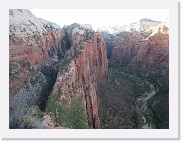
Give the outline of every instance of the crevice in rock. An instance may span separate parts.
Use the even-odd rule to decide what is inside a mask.
[[[66,31],[64,31],[65,33],[65,37],[64,35],[63,39],[61,43],[61,47],[63,51],[64,55],[66,51],[71,48],[71,43],[69,39]]]
[[[41,69],[42,74],[46,77],[47,81],[46,86],[45,84],[45,89],[43,89],[41,94],[42,94],[40,98],[39,105],[41,111],[44,111],[46,106],[46,103],[48,99],[48,95],[49,96],[56,81],[57,76],[58,72],[58,70],[51,66],[47,67],[49,66],[45,66],[45,67]]]

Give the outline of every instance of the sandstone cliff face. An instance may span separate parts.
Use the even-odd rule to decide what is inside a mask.
[[[63,71],[61,70],[58,74],[56,82],[53,89],[53,93],[61,95],[60,99],[64,102],[68,108],[72,97],[78,97],[82,99],[86,108],[88,117],[89,124],[94,128],[100,128],[100,121],[98,115],[98,105],[99,107],[98,98],[96,92],[98,84],[107,81],[108,67],[107,57],[106,52],[105,43],[103,37],[97,33],[93,33],[93,30],[88,31],[76,24],[74,24],[65,29],[71,43],[72,43],[71,48],[66,52],[66,56],[67,55],[73,54],[73,56],[77,56],[77,50],[81,50],[78,56],[71,60],[68,66],[67,71]],[[92,41],[89,40],[92,39]]]
[[[163,27],[159,27],[159,31],[151,36],[149,36],[147,41],[143,42],[140,46],[138,53],[135,60],[131,60],[133,61],[130,63],[130,65],[132,69],[136,69],[140,71],[143,70],[143,71],[147,71],[150,73],[158,74],[162,74],[168,76],[169,60],[169,39],[168,28],[164,26]]]
[[[116,39],[117,47],[116,45],[113,49],[111,60],[114,62],[118,62],[122,64],[126,64],[130,62],[134,56],[135,57],[138,53],[139,47],[142,40],[144,40],[144,37],[138,32],[133,32],[135,33],[131,33],[124,35],[116,37]]]
[[[154,30],[152,34],[146,38],[142,36],[142,34],[138,32],[135,32],[127,35],[123,35],[118,38],[117,39],[117,45],[113,49],[111,60],[112,62],[119,63],[125,65],[127,65],[132,70],[138,71],[141,73],[152,73],[156,74],[160,73],[166,75],[168,75],[168,67],[169,43],[169,39],[168,28],[164,25],[159,25],[158,27],[158,31]]]
[[[54,83],[56,76],[56,66],[53,65],[58,62],[61,57],[62,52],[61,45],[61,41],[65,33],[59,28],[51,27],[53,23],[46,22],[48,23],[42,21],[34,16],[30,11],[26,10],[9,10],[9,20],[10,18],[9,25],[9,63],[9,88],[10,94],[9,92],[10,106],[10,123],[22,115],[24,110],[35,103],[44,107],[43,105],[47,96],[50,92]]]
[[[107,82],[108,64],[104,39],[99,33],[95,33],[91,28],[87,28],[78,24],[73,24],[70,26],[60,29],[58,25],[35,17],[29,10],[10,10],[9,12],[10,18],[9,37],[10,41],[9,44],[10,66],[9,83],[10,95],[9,93],[10,105],[10,127],[17,127],[15,126],[11,126],[16,121],[23,115],[25,109],[29,108],[32,105],[38,105],[43,111],[47,98],[51,91],[61,96],[59,101],[63,101],[68,108],[72,97],[79,97],[84,103],[88,117],[89,125],[95,128],[100,128],[100,121],[98,115],[98,108],[99,104],[96,92],[99,83]]]

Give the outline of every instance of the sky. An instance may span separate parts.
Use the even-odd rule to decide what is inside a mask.
[[[136,22],[143,18],[148,18],[152,20],[159,21],[167,21],[169,15],[169,11],[166,9],[30,9],[30,10],[34,15],[38,17],[55,23],[59,25],[62,27],[65,25],[69,25],[74,23],[85,24],[91,24],[94,29],[99,26],[114,25],[120,25],[120,26],[124,25],[128,25],[134,22]]]

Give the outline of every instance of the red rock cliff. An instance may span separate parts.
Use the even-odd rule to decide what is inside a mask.
[[[81,43],[82,45],[81,52],[79,56],[72,60],[70,64],[69,63],[67,71],[61,71],[58,73],[57,80],[54,86],[53,91],[55,94],[60,94],[61,96],[60,100],[62,100],[68,107],[72,97],[78,97],[82,99],[86,108],[87,112],[89,125],[90,125],[94,128],[100,128],[100,121],[98,115],[98,109],[99,105],[98,101],[98,97],[96,93],[97,88],[98,84],[107,81],[108,71],[108,63],[107,59],[105,43],[103,37],[98,33],[94,33],[92,36],[93,41],[91,42],[87,41],[86,36],[81,35],[84,39],[85,36],[84,42],[80,41],[81,38],[78,36],[84,32],[80,32],[77,28],[77,30],[79,33],[75,35],[72,32],[72,45],[73,45],[70,50],[73,50],[74,48],[78,48]],[[88,32],[86,35],[88,36]],[[66,52],[70,52],[69,50]],[[75,31],[74,29],[73,32]]]
[[[169,44],[169,39],[168,28],[163,24],[161,24],[154,28],[156,29],[155,30],[151,35],[146,38],[143,37],[141,33],[137,32],[132,33],[127,35],[123,35],[115,39],[117,42],[117,46],[114,47],[112,53],[111,62],[123,64],[127,65],[129,66],[131,70],[135,70],[141,72],[161,73],[166,75],[168,74]]]
[[[89,124],[95,128],[100,128],[100,123],[98,115],[98,98],[96,93],[98,84],[107,81],[108,65],[105,43],[103,38],[99,33],[95,33],[92,29],[88,29],[76,24],[74,24],[68,27],[61,29],[56,24],[37,18],[28,10],[9,10],[10,20],[9,35],[10,43],[9,41],[10,71],[9,89],[10,91],[10,127],[16,128],[15,123],[17,122],[17,118],[21,118],[25,110],[32,105],[38,105],[44,109],[47,97],[51,91],[62,96],[60,98],[68,108],[72,97],[80,97],[84,103],[87,112]]]
[[[14,9],[9,11],[9,85],[10,107],[10,122],[15,121],[13,117],[18,117],[22,115],[23,111],[30,106],[36,104],[40,105],[44,101],[46,97],[50,92],[54,83],[53,78],[55,78],[56,71],[54,71],[54,64],[58,63],[63,53],[61,46],[61,42],[64,36],[64,32],[60,28],[54,24],[50,22],[39,19],[32,14],[29,10],[18,10]]]

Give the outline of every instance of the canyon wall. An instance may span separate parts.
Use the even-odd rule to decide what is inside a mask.
[[[61,47],[61,42],[64,36],[64,32],[57,26],[53,25],[49,22],[43,21],[35,17],[30,11],[26,10],[9,10],[9,89],[10,121],[10,125],[19,120],[23,114],[25,109],[35,104],[39,105],[43,110],[45,106],[45,101],[51,90],[57,75],[57,70],[55,64],[57,64],[63,54],[63,51]]]
[[[155,123],[156,121],[157,128],[169,128],[169,31],[167,23],[161,23],[156,26],[153,26],[145,30],[145,32],[140,32],[136,31],[130,32],[122,32],[112,37],[112,40],[110,40],[111,35],[102,33],[105,39],[107,44],[107,54],[110,56],[109,61],[109,66],[114,67],[126,72],[140,77],[145,80],[147,80],[155,85],[156,91],[157,89],[157,94],[154,98],[150,100],[150,104],[149,106],[154,115],[153,116]]]
[[[118,64],[127,65],[131,70],[141,73],[139,74],[143,74],[147,75],[151,73],[154,74],[162,74],[168,76],[168,67],[169,67],[168,63],[169,57],[168,58],[169,52],[169,39],[168,28],[163,24],[159,24],[157,27],[157,31],[155,26],[155,30],[147,37],[143,36],[142,33],[136,32],[130,33],[126,35],[122,35],[115,38],[116,42],[116,46],[113,48],[112,53],[111,62],[120,63]]]
[[[105,44],[104,40],[99,33],[95,33],[92,29],[86,28],[76,23],[62,29],[57,25],[53,23],[36,17],[28,10],[10,10],[9,13],[9,56],[9,78],[10,122],[10,128],[16,128],[18,124],[13,124],[20,119],[26,109],[33,105],[38,105],[43,110],[44,110],[48,95],[53,91],[56,94],[61,96],[59,100],[65,102],[65,105],[69,107],[69,103],[72,97],[77,97],[81,98],[87,111],[89,125],[95,128],[99,128],[100,124],[98,116],[98,98],[96,93],[97,85],[103,81],[107,81],[107,71],[108,65]]]
[[[77,97],[81,98],[84,104],[87,109],[88,121],[90,126],[94,128],[100,128],[100,121],[98,116],[98,112],[99,100],[96,92],[98,84],[103,82],[107,82],[108,66],[105,44],[103,37],[99,33],[95,33],[92,29],[85,29],[77,24],[72,24],[71,26],[64,28],[68,36],[68,40],[70,41],[71,45],[71,50],[66,51],[66,58],[68,61],[68,66],[65,66],[65,69],[59,71],[56,82],[53,89],[53,93],[61,95],[60,99],[68,106],[69,106],[72,97]],[[80,54],[76,55],[79,50]],[[70,60],[70,57],[74,58]]]

